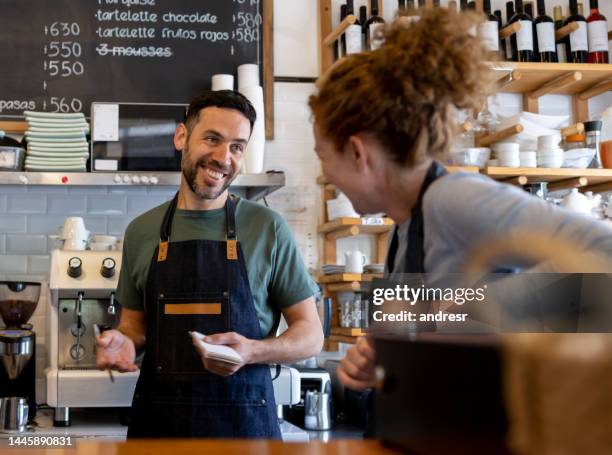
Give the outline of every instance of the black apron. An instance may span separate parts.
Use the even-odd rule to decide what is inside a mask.
[[[431,184],[439,178],[447,174],[446,170],[442,165],[435,161],[433,161],[427,172],[423,182],[416,202],[411,211],[411,215],[408,236],[408,246],[406,254],[406,265],[405,270],[398,271],[397,273],[425,273],[424,229],[424,222],[422,208],[423,200],[425,193]],[[397,224],[394,229],[392,239],[388,251],[386,263],[386,268],[389,272],[393,270],[399,242]]]
[[[280,434],[269,366],[262,364],[246,365],[230,377],[222,377],[206,371],[188,333],[193,330],[207,335],[233,331],[251,339],[263,339],[250,289],[243,252],[236,236],[234,203],[229,195],[225,206],[227,241],[193,240],[169,243],[172,223],[177,204],[178,192],[166,212],[160,231],[160,242],[152,258],[147,280],[145,299],[145,310],[147,323],[146,352],[134,396],[131,422],[128,431],[128,438],[162,438],[185,437],[228,438],[280,438]]]

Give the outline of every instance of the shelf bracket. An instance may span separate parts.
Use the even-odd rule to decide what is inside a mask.
[[[575,83],[581,80],[583,76],[581,72],[577,71],[564,74],[552,80],[547,82],[540,87],[533,91],[525,94],[523,97],[523,107],[526,112],[539,113],[539,98],[556,90],[559,90]]]
[[[539,98],[552,92],[556,90],[559,90],[573,84],[578,81],[582,80],[583,76],[581,72],[577,71],[567,73],[542,85],[542,86],[526,95],[530,98]]]
[[[522,125],[518,124],[499,131],[492,134],[481,136],[476,138],[476,145],[479,147],[487,147],[494,143],[502,141],[510,137],[521,133],[524,129]]]
[[[333,45],[338,39],[346,30],[350,26],[356,22],[357,18],[355,15],[348,15],[331,33],[327,35],[323,41],[324,46],[328,47]]]
[[[577,96],[580,101],[587,101],[591,98],[607,92],[612,90],[612,79],[608,79],[603,81],[584,91]]]
[[[515,22],[503,28],[499,33],[499,37],[503,40],[507,39],[514,34],[518,32],[521,28],[521,24],[519,22]]]
[[[552,192],[562,190],[574,188],[582,188],[587,186],[589,182],[587,177],[577,177],[576,178],[554,182],[548,183],[548,190]]]
[[[523,186],[528,184],[528,178],[525,176],[518,176],[502,181],[505,183],[511,184],[519,186]]]
[[[360,231],[359,226],[351,226],[346,228],[334,231],[326,234],[326,238],[334,241],[338,239],[343,238],[359,235]]]
[[[577,22],[572,22],[557,30],[555,34],[555,39],[557,42],[562,40],[570,34],[575,31],[579,29],[579,26]]]
[[[561,129],[561,136],[564,138],[568,136],[573,135],[583,134],[584,132],[584,124],[582,123],[575,123],[577,124],[564,128]]]

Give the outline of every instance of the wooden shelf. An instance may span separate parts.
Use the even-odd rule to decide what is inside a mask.
[[[479,172],[479,168],[475,166],[464,166],[446,165],[445,167],[448,172],[452,173],[461,171],[466,172],[472,172],[476,173]],[[330,182],[322,175],[317,177],[316,183],[322,185],[326,185]]]
[[[612,80],[612,64],[578,64],[556,63],[533,63],[499,62],[492,65],[493,70],[501,73],[509,73],[513,71],[519,71],[522,77],[505,85],[502,91],[513,93],[530,93],[535,92],[555,80],[563,77],[567,74],[577,72],[581,73],[581,78],[569,84],[562,84],[557,88],[553,88],[549,93],[575,95],[583,93],[601,83]]]
[[[325,350],[331,351],[334,350],[338,350],[337,343],[355,344],[358,338],[356,337],[336,335],[330,335],[327,339]]]
[[[346,235],[336,236],[336,238],[349,237],[347,236],[362,234],[377,234],[389,232],[392,228],[394,224],[390,218],[383,217],[361,218],[350,218],[346,217],[333,220],[319,226],[317,231],[320,233],[342,233],[343,230]]]
[[[333,335],[347,337],[356,337],[365,336],[366,333],[361,329],[359,328],[331,327],[330,334],[332,337]]]
[[[335,283],[360,282],[368,282],[374,279],[383,278],[383,274],[355,274],[344,273],[340,274],[323,275],[319,276],[317,281],[324,284]]]
[[[536,182],[546,182],[554,184],[554,190],[558,190],[579,187],[583,187],[588,190],[599,191],[608,191],[612,190],[612,169],[581,169],[561,168],[557,169],[541,168],[519,168],[497,167],[489,167],[482,171],[486,175],[496,180],[505,181],[513,181],[520,177],[527,177],[527,183]],[[610,189],[606,189],[609,185]]]

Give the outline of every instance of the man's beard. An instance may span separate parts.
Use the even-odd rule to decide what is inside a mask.
[[[230,166],[224,165],[209,157],[202,157],[195,163],[190,159],[190,155],[187,144],[183,152],[183,156],[181,162],[182,173],[188,185],[194,194],[201,199],[210,200],[218,198],[231,184],[238,174],[234,174],[233,170]],[[221,188],[217,189],[208,187],[204,184],[200,185],[197,180],[198,171],[201,167],[205,171],[205,167],[209,167],[216,171],[220,172],[228,176],[224,177],[225,181]]]

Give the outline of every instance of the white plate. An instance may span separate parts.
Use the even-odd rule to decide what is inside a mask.
[[[46,139],[49,138],[63,138],[78,139],[85,140],[85,135],[82,131],[66,132],[67,133],[61,132],[36,132],[26,131],[24,135],[28,138]]]
[[[27,117],[51,118],[64,119],[79,119],[84,118],[84,113],[54,113],[35,111],[24,111],[24,115]]]
[[[60,166],[56,167],[54,166],[50,166],[26,165],[24,170],[31,171],[42,171],[57,172],[61,171],[66,172],[86,172],[85,166]]]
[[[80,145],[84,144],[87,145],[87,141],[86,141],[85,137],[68,138],[58,138],[46,137],[38,138],[34,138],[28,139],[27,143],[33,143],[31,142],[37,143],[43,145],[55,145],[58,143],[71,143],[71,145],[80,144]]]
[[[57,140],[51,141],[33,140],[28,141],[28,146],[32,146],[40,148],[89,148],[89,144],[85,140],[73,141],[65,141]]]
[[[27,155],[28,157],[51,158],[88,158],[90,153],[84,152],[75,152],[77,153],[72,152],[68,153],[68,152],[64,153],[48,152],[40,151],[28,150]]]
[[[42,146],[28,145],[28,151],[32,150],[36,151],[60,153],[65,152],[86,152],[89,150],[87,146],[67,147],[52,147]]]
[[[69,127],[63,128],[46,128],[32,127],[30,126],[27,131],[33,133],[52,133],[52,134],[56,133],[73,134],[87,134],[87,128],[80,127],[74,128]]]

